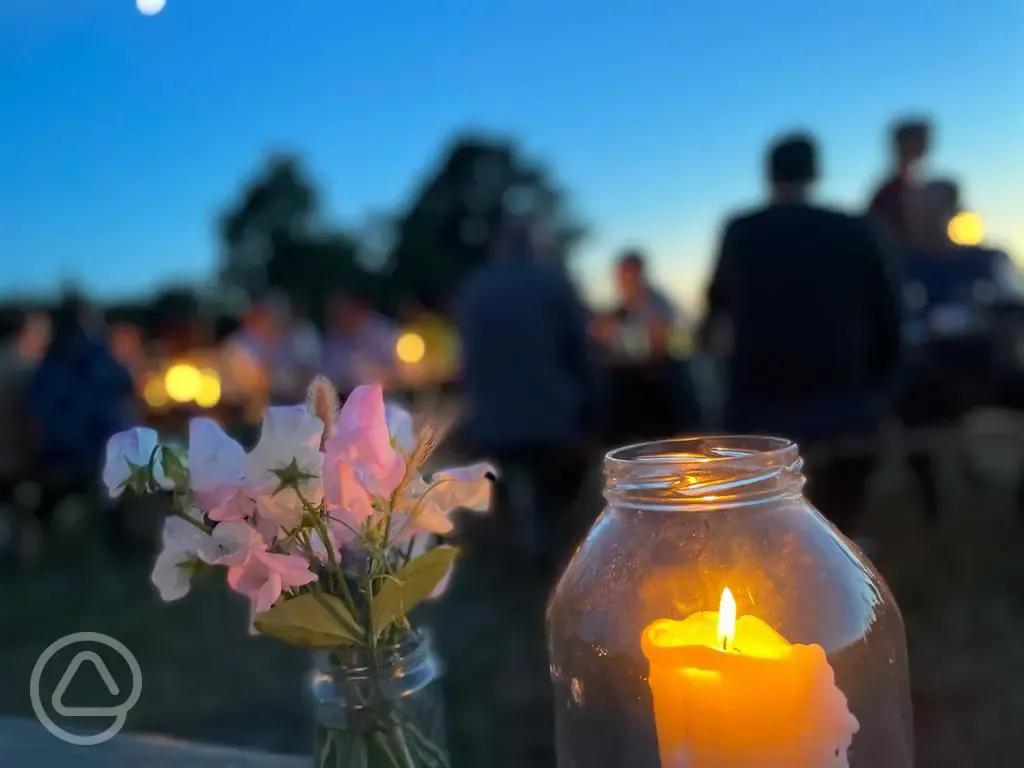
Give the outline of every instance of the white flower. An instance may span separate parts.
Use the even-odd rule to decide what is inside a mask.
[[[324,427],[321,420],[309,414],[304,406],[270,408],[266,412],[260,439],[253,451],[245,457],[243,472],[245,489],[255,498],[259,529],[265,536],[274,535],[282,529],[290,529],[298,523],[302,512],[302,502],[297,492],[289,488],[281,490],[281,471],[293,471],[301,476],[297,483],[298,490],[306,500],[313,504],[320,503],[323,496],[321,476],[323,457],[319,450]]]
[[[478,463],[469,466],[444,470],[435,473],[428,482],[416,476],[404,491],[398,505],[400,511],[410,518],[405,536],[421,533],[431,533],[444,536],[450,533],[455,528],[450,516],[455,510],[464,509],[481,512],[488,511],[491,503],[492,483],[488,475],[496,475],[495,469],[487,463]]]
[[[386,421],[390,435],[395,446],[406,454],[412,453],[415,443],[415,431],[413,418],[409,412],[396,404],[388,402],[385,406]]]
[[[164,474],[160,457],[155,455],[158,447],[158,435],[154,430],[145,428],[135,428],[115,434],[108,440],[106,451],[106,460],[102,475],[103,481],[112,497],[116,498],[122,494],[124,487],[137,467],[147,467],[152,459],[154,479],[161,487],[169,489],[174,486]]]
[[[208,550],[212,543],[211,536],[180,517],[172,516],[165,520],[163,535],[163,548],[157,558],[152,574],[152,580],[164,601],[173,601],[185,596],[189,590],[196,560],[200,558],[200,552]],[[195,511],[189,514],[198,522],[201,518],[199,514]]]
[[[229,521],[216,525],[211,535],[201,545],[197,551],[198,558],[211,565],[235,566],[244,564],[253,548],[266,548],[266,542],[252,526],[245,522]]]
[[[483,513],[490,509],[493,484],[488,475],[494,476],[496,472],[490,464],[479,463],[468,466],[439,471],[431,477],[430,485],[431,489],[424,497],[416,515],[416,522],[421,528],[442,535],[452,532],[453,526],[450,516],[456,509],[464,509]]]
[[[198,418],[190,421],[188,455],[190,486],[195,493],[197,502],[213,520],[238,520],[250,516],[255,509],[255,502],[246,492],[243,484],[245,453],[242,447],[225,433],[217,423],[207,418]]]
[[[188,457],[191,489],[198,492],[209,491],[222,486],[239,486],[243,478],[245,455],[244,449],[238,443],[228,436],[216,422],[208,418],[196,418],[189,423],[189,436]]]

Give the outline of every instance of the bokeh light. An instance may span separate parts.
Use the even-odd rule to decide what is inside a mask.
[[[165,407],[168,403],[168,398],[164,383],[159,376],[151,376],[146,381],[143,388],[143,398],[148,406],[155,409],[159,409]]]
[[[216,371],[209,369],[205,369],[201,371],[201,378],[199,390],[195,397],[196,404],[204,408],[213,408],[219,403],[221,396],[221,384],[219,375]]]
[[[165,385],[167,394],[174,402],[185,403],[195,400],[200,391],[202,384],[202,375],[196,367],[188,363],[177,363],[169,367],[165,375]]]
[[[401,362],[411,365],[419,364],[425,356],[426,350],[426,345],[424,339],[420,334],[412,332],[407,332],[400,335],[396,343],[396,355]]]
[[[947,229],[948,237],[953,243],[963,246],[977,246],[983,241],[985,232],[984,221],[978,213],[970,211],[962,211],[954,216],[950,221]]]
[[[155,15],[159,13],[165,8],[166,0],[136,0],[136,6],[139,12],[145,15]]]

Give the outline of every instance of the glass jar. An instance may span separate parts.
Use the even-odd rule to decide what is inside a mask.
[[[443,702],[440,689],[441,666],[427,632],[422,630],[412,634],[402,645],[372,649],[363,647],[345,647],[317,654],[311,681],[314,721],[313,755],[315,768],[448,768],[450,763],[445,741]]]
[[[576,553],[552,595],[547,613],[550,666],[556,705],[558,768],[812,768],[840,766],[859,768],[912,768],[913,760],[912,719],[904,628],[899,611],[884,581],[857,548],[824,519],[802,495],[804,480],[797,446],[787,440],[763,437],[710,437],[640,444],[613,451],[605,459],[607,506]]]

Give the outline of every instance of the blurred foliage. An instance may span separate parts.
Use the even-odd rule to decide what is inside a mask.
[[[366,299],[380,312],[398,317],[414,306],[444,312],[462,279],[485,260],[489,244],[507,216],[530,216],[547,230],[557,257],[564,258],[585,232],[568,213],[564,193],[555,185],[542,165],[526,160],[512,143],[466,136],[455,141],[401,215],[374,214],[357,233],[323,227],[318,194],[298,160],[290,156],[271,157],[221,218],[223,254],[220,272],[220,286],[247,296],[269,287],[281,289],[316,320],[320,320],[324,298],[340,289]]]
[[[568,212],[564,193],[556,186],[543,166],[525,159],[514,144],[467,135],[455,141],[445,155],[434,174],[427,179],[396,226],[395,243],[390,259],[390,278],[422,306],[434,311],[444,311],[461,280],[473,269],[485,261],[489,245],[507,216],[527,216],[541,224],[548,232],[556,255],[564,259],[585,232]]]
[[[318,195],[296,158],[289,156],[276,156],[269,159],[262,170],[244,187],[239,198],[221,218],[220,227],[224,247],[220,271],[220,283],[226,287],[243,290],[248,296],[268,286],[267,270],[277,244],[305,239],[310,236],[319,206]]]

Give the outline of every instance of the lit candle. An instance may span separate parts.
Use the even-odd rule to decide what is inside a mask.
[[[662,768],[831,768],[848,766],[848,750],[859,723],[849,711],[845,697],[835,684],[834,673],[821,646],[790,643],[758,617],[747,615],[736,618],[736,604],[728,587],[723,591],[719,612],[701,611],[681,621],[664,619],[653,622],[642,633],[642,649],[651,666],[649,676]]]

